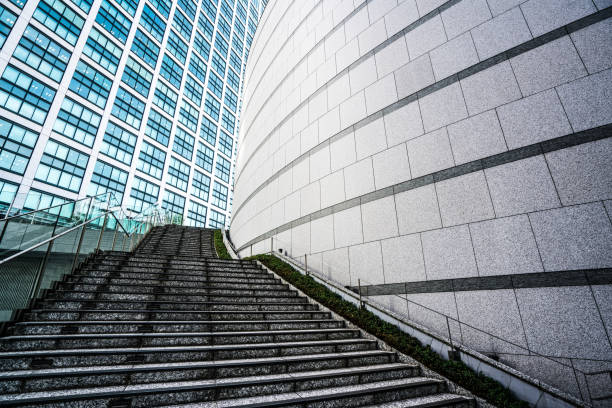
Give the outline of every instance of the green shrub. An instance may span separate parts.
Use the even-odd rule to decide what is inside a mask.
[[[258,255],[246,259],[257,259],[284,279],[309,296],[367,332],[381,339],[394,348],[418,361],[429,368],[470,391],[474,394],[499,407],[518,408],[527,408],[529,404],[516,398],[512,393],[499,382],[474,371],[461,361],[449,361],[445,360],[432,350],[430,346],[424,346],[415,338],[401,331],[398,327],[379,318],[371,312],[357,306],[343,299],[309,276],[303,275],[288,264],[273,255]]]
[[[219,259],[229,260],[233,259],[232,258],[228,252],[226,247],[223,241],[223,234],[222,230],[219,229],[214,231],[214,245]]]

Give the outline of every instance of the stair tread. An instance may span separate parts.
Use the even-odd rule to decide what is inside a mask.
[[[199,369],[244,365],[245,361],[250,362],[250,360],[243,360],[223,360],[218,362],[200,361],[174,363],[152,364],[137,364],[89,367],[72,367],[31,370],[18,370],[0,373],[0,380],[24,377],[41,377],[75,375],[83,375],[106,374],[134,371],[151,371],[185,369],[190,369],[201,368]],[[326,373],[345,372],[357,372],[357,371],[371,368],[375,369],[386,368],[418,368],[417,364],[395,363],[387,363],[373,365],[349,367],[338,369],[318,370],[314,371],[294,372],[288,374],[293,375],[301,374],[315,378]],[[257,359],[259,363],[279,363],[306,360],[321,359],[320,355],[308,355],[296,360],[295,356],[260,358],[262,359]],[[329,358],[328,354],[325,358]]]
[[[288,374],[278,374],[280,375],[259,376],[254,379],[247,377],[218,380],[204,380],[141,384],[74,389],[46,391],[42,392],[28,392],[16,394],[7,394],[0,396],[0,401],[24,402],[73,397],[81,398],[88,395],[99,397],[105,394],[123,395],[170,391],[175,391],[235,386],[240,386],[246,382],[253,383],[260,382],[261,383],[297,379],[301,377]],[[324,397],[335,396],[343,394],[359,394],[373,390],[383,390],[402,385],[438,384],[441,380],[425,377],[411,377],[398,380],[392,380],[310,390],[293,393],[275,394],[245,399],[223,400],[217,401],[217,404],[226,404],[230,401],[235,401],[259,399],[264,400],[269,396],[279,399],[293,399],[297,397],[300,401],[320,399]]]
[[[86,349],[82,348],[72,349],[33,350],[6,352],[0,352],[0,358],[39,355],[59,355],[92,354],[115,353],[120,352],[125,353],[166,352],[193,351],[206,351],[225,350],[248,349],[259,349],[277,347],[285,348],[290,347],[347,344],[374,343],[375,340],[363,338],[355,339],[322,340],[308,341],[286,342],[260,343],[210,345],[186,346],[172,346],[120,348],[98,348]]]
[[[423,408],[427,407],[442,406],[451,402],[472,401],[473,399],[462,395],[447,393],[441,393],[443,394],[428,395],[405,400],[391,402],[367,406],[362,408],[400,408],[419,407]]]
[[[104,333],[62,334],[18,335],[1,337],[0,341],[11,340],[34,340],[74,338],[111,338],[134,337],[167,337],[190,336],[210,336],[214,337],[229,336],[277,335],[300,334],[358,332],[358,329],[342,328],[335,329],[308,329],[298,330],[294,329],[284,330],[239,331],[233,332],[174,332],[120,333]]]
[[[21,326],[39,325],[86,324],[93,324],[97,325],[102,324],[179,324],[191,324],[195,323],[206,324],[226,324],[230,323],[235,324],[242,324],[249,323],[253,324],[264,323],[288,323],[295,322],[299,323],[312,322],[336,322],[338,321],[331,318],[326,319],[315,319],[291,320],[277,319],[279,320],[90,320],[86,321],[78,320],[61,320],[39,321],[18,322],[14,325]]]

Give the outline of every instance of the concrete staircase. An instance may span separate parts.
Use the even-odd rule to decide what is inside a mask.
[[[472,399],[449,393],[444,381],[423,376],[418,366],[399,362],[397,354],[379,349],[377,342],[362,337],[360,332],[335,319],[253,262],[216,259],[211,230],[173,226],[154,228],[134,253],[106,252],[94,256],[74,274],[65,276],[14,323],[0,340],[0,406],[98,406],[121,407],[141,406],[258,407],[353,407],[362,406],[393,407],[476,406]]]

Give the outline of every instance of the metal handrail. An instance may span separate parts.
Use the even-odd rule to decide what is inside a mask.
[[[41,209],[34,210],[18,214],[4,218],[0,219],[0,221],[5,221],[7,222],[14,218],[27,216],[38,212],[47,211],[51,209],[56,207],[60,207],[68,204],[75,203],[85,200],[94,198],[99,197],[106,194],[110,194],[111,196],[115,195],[111,192],[106,192],[93,196],[89,196],[79,199],[58,204],[48,207]]]

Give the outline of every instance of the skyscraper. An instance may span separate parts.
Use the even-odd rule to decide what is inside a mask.
[[[255,0],[9,0],[0,5],[0,206],[27,209],[42,208],[69,199],[113,191],[126,209],[136,212],[156,203],[183,217],[187,225],[220,227],[228,223],[231,198],[232,165],[235,149],[244,67],[259,18],[266,1]]]

